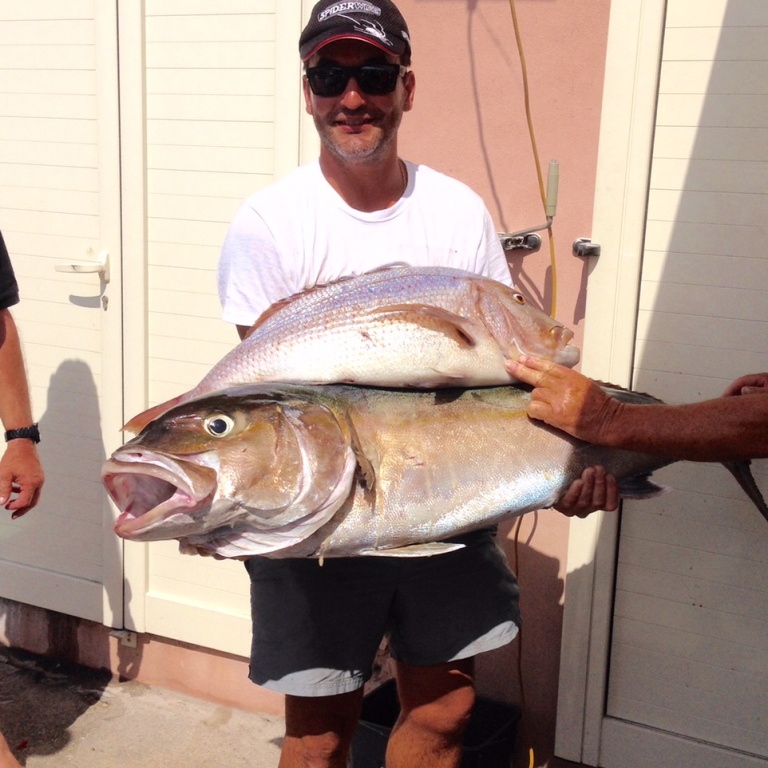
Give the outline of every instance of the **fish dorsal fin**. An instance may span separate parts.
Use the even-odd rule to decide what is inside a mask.
[[[253,325],[247,332],[244,338],[250,336],[255,330],[261,326],[271,317],[280,311],[286,306],[293,303],[297,300],[316,293],[330,286],[335,286],[349,282],[361,275],[350,274],[339,277],[335,280],[317,284],[277,301],[268,307],[257,319]],[[394,262],[369,271],[361,274],[375,274],[409,266],[404,262]]]
[[[161,416],[173,407],[186,399],[188,395],[184,394],[151,407],[140,413],[132,417],[122,428],[122,430],[135,434],[139,433],[153,420]]]
[[[654,395],[634,390],[621,386],[599,380],[594,380],[606,393],[624,402],[627,402],[640,404],[663,403],[664,401]]]

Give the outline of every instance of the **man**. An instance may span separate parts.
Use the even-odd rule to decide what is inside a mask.
[[[32,423],[30,399],[18,334],[14,321],[8,308],[19,302],[18,287],[3,238],[0,232],[0,421],[5,431],[6,448],[0,460],[0,506],[12,512],[12,519],[16,519],[30,510],[38,501],[44,478],[36,447],[39,437],[37,425]],[[0,733],[0,768],[22,768],[9,749],[4,738]]]
[[[414,105],[415,75],[409,70],[411,47],[406,22],[391,0],[352,3],[321,0],[314,8],[299,43],[305,70],[303,85],[306,110],[312,116],[321,141],[320,159],[248,198],[235,217],[222,250],[218,281],[224,319],[237,325],[241,337],[268,305],[311,286],[398,262],[459,267],[511,284],[509,271],[488,211],[478,196],[462,184],[428,168],[399,159],[396,136],[402,115]],[[382,636],[387,635],[395,664],[401,711],[386,752],[388,768],[459,766],[463,731],[474,701],[473,656],[511,642],[518,626],[517,584],[495,542],[495,530],[485,530],[461,537],[464,549],[431,558],[378,557],[316,560],[272,560],[255,556],[245,563],[252,581],[253,640],[250,677],[255,683],[286,693],[286,733],[279,768],[344,766],[359,715],[364,685]],[[578,512],[605,506],[605,488],[588,481],[569,491],[565,509]]]
[[[14,520],[34,507],[38,500],[43,482],[43,473],[36,447],[39,437],[37,425],[32,423],[30,398],[18,333],[9,308],[19,301],[18,288],[4,241],[0,232],[0,420],[5,430],[6,449],[0,460],[0,505],[11,511]]]
[[[768,394],[768,372],[746,375],[732,382],[720,398],[690,404],[674,405],[663,404],[637,405],[622,403],[610,397],[592,380],[579,373],[548,361],[522,355],[518,361],[508,361],[507,367],[511,374],[534,387],[528,414],[589,443],[658,454],[681,460],[704,461],[723,461],[768,457],[768,397],[760,396]]]

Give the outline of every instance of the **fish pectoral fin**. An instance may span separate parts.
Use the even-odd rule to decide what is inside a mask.
[[[457,543],[435,542],[408,545],[394,548],[377,550],[367,550],[360,553],[361,555],[366,556],[399,557],[425,557],[442,554],[462,549],[465,545]]]
[[[478,343],[476,327],[472,322],[461,316],[439,307],[419,304],[402,304],[381,306],[371,311],[368,316],[382,315],[388,317],[396,314],[404,321],[424,326],[430,327],[437,332],[453,338],[462,346],[473,347]]]
[[[370,491],[374,489],[376,485],[376,473],[372,463],[366,455],[359,449],[354,450],[356,460],[364,481],[365,487]]]
[[[373,462],[366,453],[356,429],[354,423],[351,419],[347,419],[346,425],[350,435],[351,447],[356,461],[362,475],[366,487],[369,491],[374,489],[376,485],[376,472]]]
[[[646,499],[655,497],[667,493],[672,489],[668,486],[660,485],[650,480],[650,474],[641,474],[625,477],[618,481],[619,494],[621,498],[630,499]]]

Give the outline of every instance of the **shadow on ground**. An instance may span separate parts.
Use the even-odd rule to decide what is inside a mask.
[[[112,677],[108,670],[95,670],[60,663],[18,650],[0,648],[0,727],[17,758],[21,760],[32,755],[51,755],[61,752],[71,740],[70,726],[89,709],[100,701]]]
[[[27,768],[129,768],[193,768],[205,766],[247,766],[251,768],[272,768],[277,765],[284,724],[281,718],[245,712],[132,681],[122,682],[113,679],[107,670],[94,670],[77,665],[59,663],[31,653],[0,647],[0,727],[17,759]]]

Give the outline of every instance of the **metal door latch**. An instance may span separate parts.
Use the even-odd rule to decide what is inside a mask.
[[[56,271],[80,274],[81,273],[98,273],[101,280],[105,283],[109,283],[110,279],[110,272],[109,255],[107,251],[101,251],[97,254],[94,254],[93,250],[89,248],[87,254],[91,258],[95,257],[95,261],[81,262],[71,262],[67,264],[59,265],[54,266]]]
[[[579,238],[573,242],[573,255],[580,257],[596,257],[600,256],[601,248],[600,244],[593,243],[589,238]]]

